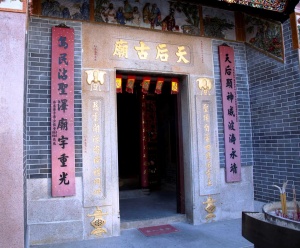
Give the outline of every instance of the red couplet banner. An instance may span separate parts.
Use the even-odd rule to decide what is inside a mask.
[[[226,173],[226,182],[236,182],[241,180],[241,169],[240,146],[240,139],[239,126],[237,104],[236,82],[235,67],[234,56],[234,52],[233,48],[222,44],[219,48],[219,53],[220,69],[221,77],[222,93],[223,113],[224,125],[225,147]]]
[[[141,178],[141,184],[142,188],[148,188],[149,186],[149,182],[148,157],[148,148],[147,135],[146,110],[147,110],[146,105],[146,96],[143,94],[141,94],[141,126],[140,133],[141,137],[140,140],[141,154],[140,158]]]
[[[52,56],[51,79],[51,136],[52,158],[52,196],[55,197],[70,196],[75,195],[75,151],[74,128],[74,29],[70,28],[54,27],[52,29]]]

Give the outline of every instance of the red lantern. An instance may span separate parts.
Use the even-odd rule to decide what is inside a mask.
[[[127,79],[126,90],[126,92],[131,93],[133,93],[133,90],[136,76],[135,78],[135,76],[131,76],[129,75]]]
[[[164,83],[164,78],[158,78],[157,81],[155,91],[156,94],[161,94],[163,85]]]
[[[171,94],[177,94],[179,91],[178,83],[178,79],[176,78],[172,78],[171,85]]]
[[[142,92],[143,94],[147,94],[149,89],[151,78],[149,77],[144,77],[142,82],[141,84],[142,88]]]
[[[116,77],[116,92],[118,93],[122,93],[122,75],[117,74]]]

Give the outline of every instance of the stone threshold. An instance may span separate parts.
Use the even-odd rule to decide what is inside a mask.
[[[129,221],[121,221],[121,230],[131,229],[138,228],[153,226],[161,225],[170,224],[178,222],[187,222],[187,219],[185,214],[178,214],[171,216],[167,217],[150,219],[139,220]]]

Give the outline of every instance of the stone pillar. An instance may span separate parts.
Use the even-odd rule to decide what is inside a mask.
[[[0,12],[0,56],[1,60],[0,73],[0,168],[0,247],[20,248],[24,246],[24,190],[23,185],[24,181],[23,168],[23,124],[24,114],[23,110],[24,96],[24,69],[25,47],[26,14],[22,13]]]

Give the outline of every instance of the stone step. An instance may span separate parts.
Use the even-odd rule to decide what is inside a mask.
[[[135,198],[144,197],[149,195],[149,191],[144,190],[140,189],[136,189],[138,190],[133,190],[119,191],[119,195],[120,199],[128,199]]]
[[[187,222],[186,215],[184,214],[178,214],[171,216],[167,217],[151,219],[138,220],[130,221],[121,221],[121,230],[129,229],[146,227],[153,226],[161,225],[170,224],[178,222]]]

